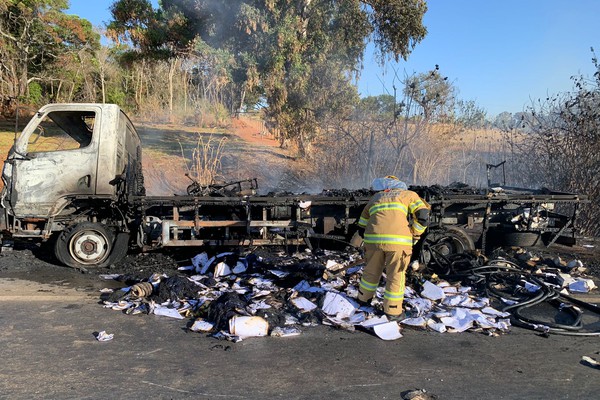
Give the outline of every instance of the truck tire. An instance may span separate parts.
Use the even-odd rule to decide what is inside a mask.
[[[108,264],[114,264],[122,260],[127,255],[129,244],[130,237],[129,233],[122,232],[117,234],[114,243],[113,249],[109,257]]]
[[[505,233],[502,237],[502,241],[505,246],[518,247],[531,247],[536,245],[542,243],[541,233],[537,232],[511,232]]]
[[[474,242],[470,235],[462,229],[458,227],[449,227],[429,233],[426,240],[430,246],[436,246],[438,251],[445,256],[463,253],[474,250],[475,246]]]
[[[76,268],[81,267],[102,267],[107,265],[111,261],[109,257],[113,249],[114,235],[103,224],[88,222],[84,222],[69,227],[60,233],[55,243],[54,252],[57,259],[62,263],[70,267]]]
[[[467,253],[475,249],[475,245],[473,240],[469,234],[459,227],[445,227],[440,229],[436,229],[428,232],[423,242],[418,254],[420,261],[432,267],[435,272],[443,276],[451,273],[452,261],[462,254]]]

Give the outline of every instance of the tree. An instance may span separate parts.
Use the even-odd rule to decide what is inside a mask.
[[[421,20],[427,8],[424,0],[325,0],[317,2],[310,0],[240,0],[221,2],[202,0],[163,0],[161,10],[153,10],[148,0],[119,0],[113,7],[114,21],[108,26],[118,36],[128,40],[141,51],[150,49],[171,51],[169,57],[173,57],[173,50],[188,49],[190,43],[203,43],[211,48],[220,50],[231,56],[231,62],[227,65],[229,96],[223,96],[228,102],[231,109],[242,107],[263,98],[267,107],[266,113],[280,130],[282,144],[289,139],[296,143],[301,155],[309,155],[310,145],[319,134],[323,124],[323,118],[330,113],[349,113],[352,105],[348,102],[359,100],[351,78],[358,74],[367,39],[372,38],[380,51],[382,63],[387,57],[406,58],[414,47],[427,34]],[[330,101],[337,97],[344,101]]]
[[[596,235],[600,234],[600,112],[600,66],[592,48],[592,61],[596,70],[592,78],[581,76],[572,76],[574,87],[572,92],[559,94],[533,103],[528,109],[521,122],[521,135],[514,145],[521,167],[520,176],[525,177],[524,183],[548,187],[559,190],[587,194],[592,202],[583,206],[580,214],[579,223],[586,233]]]
[[[46,83],[54,78],[43,75],[50,69],[51,65],[66,54],[73,54],[85,48],[91,51],[99,48],[99,35],[94,33],[90,23],[77,17],[64,14],[63,10],[67,8],[67,0],[0,0],[0,42],[3,60],[0,76],[2,84],[2,91],[9,97],[23,97],[27,95],[29,83],[36,79]]]
[[[423,117],[426,120],[439,117],[445,117],[452,109],[454,105],[453,101],[455,96],[454,87],[448,82],[448,78],[441,75],[439,71],[439,67],[437,64],[434,69],[428,72],[410,76],[405,83],[404,94],[414,102],[421,108]]]

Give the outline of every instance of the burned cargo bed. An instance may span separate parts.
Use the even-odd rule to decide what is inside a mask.
[[[356,230],[356,223],[362,210],[374,192],[367,190],[342,190],[325,190],[319,194],[278,194],[246,196],[186,196],[164,197],[144,196],[134,197],[134,205],[141,213],[143,223],[138,243],[146,247],[214,245],[291,245],[326,240],[347,244]],[[461,185],[444,186],[416,186],[410,187],[432,206],[430,227],[422,242],[435,247],[444,254],[457,253],[477,248],[485,250],[491,244],[530,245],[544,241],[547,245],[561,238],[575,238],[574,224],[578,211],[579,203],[587,201],[587,196],[543,190],[536,191],[511,188],[491,190],[473,188]]]
[[[352,226],[370,197],[308,195],[221,197],[199,197],[187,196],[165,197],[135,197],[134,204],[141,209],[148,241],[143,244],[153,246],[242,245],[270,245],[305,244],[308,238],[319,238],[344,241],[353,233]]]
[[[576,234],[575,223],[581,204],[589,201],[586,195],[561,192],[544,189],[537,190],[507,187],[500,187],[492,189],[478,189],[456,184],[447,187],[435,186],[426,186],[410,187],[432,206],[430,226],[430,234],[437,229],[460,228],[472,238],[477,248],[487,250],[489,245],[530,246],[543,243],[548,246],[558,240],[565,244],[574,244]]]

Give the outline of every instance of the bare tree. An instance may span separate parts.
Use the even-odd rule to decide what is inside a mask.
[[[520,127],[521,134],[517,143],[513,143],[515,152],[523,168],[523,174],[529,183],[559,190],[583,193],[590,196],[591,202],[582,208],[579,222],[585,233],[596,235],[600,233],[600,112],[600,66],[593,52],[592,61],[597,71],[592,79],[581,76],[573,76],[574,90],[569,93],[564,93],[534,102],[523,116]]]

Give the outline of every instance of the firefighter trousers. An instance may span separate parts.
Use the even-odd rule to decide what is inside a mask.
[[[405,287],[405,272],[410,262],[411,254],[410,250],[390,251],[384,251],[377,248],[377,246],[366,244],[365,247],[366,265],[360,282],[358,300],[365,302],[369,302],[373,297],[377,289],[382,274],[385,270],[386,276],[386,284],[383,304],[385,313],[391,316],[396,316],[401,314]]]

